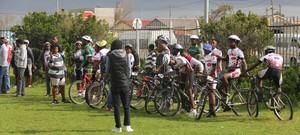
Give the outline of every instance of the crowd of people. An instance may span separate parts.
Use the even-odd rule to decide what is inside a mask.
[[[257,85],[260,91],[259,98],[260,100],[264,99],[261,88],[261,79],[272,78],[278,91],[281,91],[282,73],[281,73],[283,61],[281,56],[275,53],[275,48],[272,46],[268,46],[264,49],[266,55],[259,59],[260,60],[248,69],[243,51],[239,47],[241,40],[238,36],[232,35],[228,37],[229,48],[224,58],[222,51],[217,48],[217,39],[211,39],[209,43],[204,44],[202,48],[199,44],[199,37],[195,35],[190,36],[191,44],[188,48],[184,48],[181,44],[170,44],[167,37],[161,35],[155,40],[155,44],[149,44],[148,49],[149,54],[146,59],[145,71],[149,75],[160,73],[165,75],[176,74],[180,75],[180,87],[188,96],[191,103],[191,109],[188,113],[185,109],[185,97],[181,96],[182,107],[178,113],[182,114],[186,113],[190,116],[196,115],[196,112],[193,95],[193,84],[196,78],[201,76],[205,76],[207,80],[212,80],[221,79],[223,84],[220,90],[225,100],[229,100],[230,94],[228,88],[228,80],[247,75],[247,73],[263,62],[267,63],[268,67],[257,74]],[[117,39],[112,42],[111,49],[107,48],[107,41],[103,40],[94,42],[91,37],[86,35],[81,38],[81,40],[75,43],[76,48],[71,58],[74,66],[75,80],[81,80],[86,72],[92,73],[92,80],[95,80],[95,75],[99,72],[109,80],[109,89],[107,111],[113,111],[116,125],[112,132],[122,132],[120,118],[120,103],[123,103],[124,113],[124,125],[128,133],[134,131],[130,126],[130,105],[129,86],[131,74],[139,70],[139,58],[138,53],[131,44],[125,44],[120,40]],[[16,47],[12,49],[6,38],[0,37],[0,87],[2,95],[10,91],[9,72],[10,63],[13,68],[17,84],[16,97],[25,96],[25,86],[32,87],[32,76],[35,60],[29,45],[29,40],[16,39]],[[57,94],[61,94],[62,98],[61,103],[70,103],[65,96],[65,84],[66,68],[64,63],[65,57],[63,49],[61,45],[59,45],[57,37],[53,37],[52,42],[45,42],[40,58],[43,64],[43,69],[46,79],[46,97],[53,96],[52,104],[59,104],[57,98]],[[209,95],[209,111],[206,117],[215,117],[216,115],[214,108],[215,104],[215,95],[211,92]],[[227,62],[227,71],[223,71],[222,61]],[[25,69],[28,73],[27,78],[27,82],[25,85]],[[78,95],[84,94],[79,91],[78,85]],[[216,88],[216,84],[212,84],[211,87]],[[225,108],[225,111],[231,108]]]

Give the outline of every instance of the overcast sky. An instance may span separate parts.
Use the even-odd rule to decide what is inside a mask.
[[[134,8],[129,17],[133,18],[152,19],[156,17],[164,18],[169,17],[169,4],[172,8],[172,17],[183,17],[192,18],[196,17],[203,16],[204,10],[204,0],[130,0]],[[0,15],[7,14],[15,14],[20,17],[23,16],[29,12],[36,12],[45,11],[49,13],[54,13],[56,10],[56,4],[57,0],[0,0]],[[223,4],[229,4],[235,7],[235,10],[241,9],[245,12],[251,11],[256,13],[260,15],[266,15],[266,8],[269,7],[270,9],[271,0],[210,0],[210,9],[214,9]],[[59,8],[62,8],[69,12],[70,9],[87,8],[92,8],[97,6],[104,7],[115,7],[117,0],[59,0]],[[275,11],[279,10],[279,3],[282,7],[282,12],[287,16],[298,16],[300,13],[300,0],[274,0],[274,9]],[[269,14],[271,14],[271,10],[269,10]]]

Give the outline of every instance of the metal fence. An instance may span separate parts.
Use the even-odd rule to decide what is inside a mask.
[[[282,55],[284,59],[284,66],[288,68],[291,64],[295,64],[300,65],[300,48],[299,50],[300,45],[299,40],[300,42],[300,32],[299,34],[300,26],[300,21],[298,17],[288,17],[276,16],[272,18],[270,18],[270,28],[274,33],[274,45],[276,48],[276,52]]]

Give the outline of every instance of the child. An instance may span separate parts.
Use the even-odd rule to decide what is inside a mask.
[[[52,53],[49,58],[49,71],[48,71],[52,86],[52,91],[53,99],[52,104],[59,104],[59,103],[56,99],[56,95],[58,87],[59,85],[59,89],[62,96],[62,102],[65,103],[70,103],[65,97],[65,71],[64,73],[65,68],[63,59],[61,55],[61,54],[58,53],[59,47],[59,46],[55,44],[51,46],[51,49]]]

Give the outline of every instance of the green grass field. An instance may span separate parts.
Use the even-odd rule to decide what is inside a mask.
[[[36,85],[32,88],[25,88],[26,94],[24,97],[14,97],[14,94],[10,93],[5,95],[0,95],[0,134],[51,134],[55,135],[68,134],[95,134],[99,135],[112,134],[119,134],[117,133],[112,133],[111,130],[114,126],[114,122],[113,113],[102,110],[94,110],[90,108],[86,104],[80,105],[72,104],[67,104],[51,105],[52,98],[44,98],[45,86],[41,84],[42,85]],[[130,133],[123,133],[121,134],[152,135],[166,135],[164,134],[176,135],[187,134],[185,135],[204,134],[247,134],[251,135],[262,134],[270,134],[293,135],[300,134],[300,120],[299,116],[300,112],[298,108],[295,108],[293,121],[279,121],[272,111],[264,110],[261,111],[258,118],[242,117],[235,116],[233,112],[218,112],[216,118],[205,118],[195,122],[194,117],[189,117],[185,115],[178,115],[166,118],[159,115],[150,115],[145,112],[145,110],[131,110],[131,121],[134,132]]]

